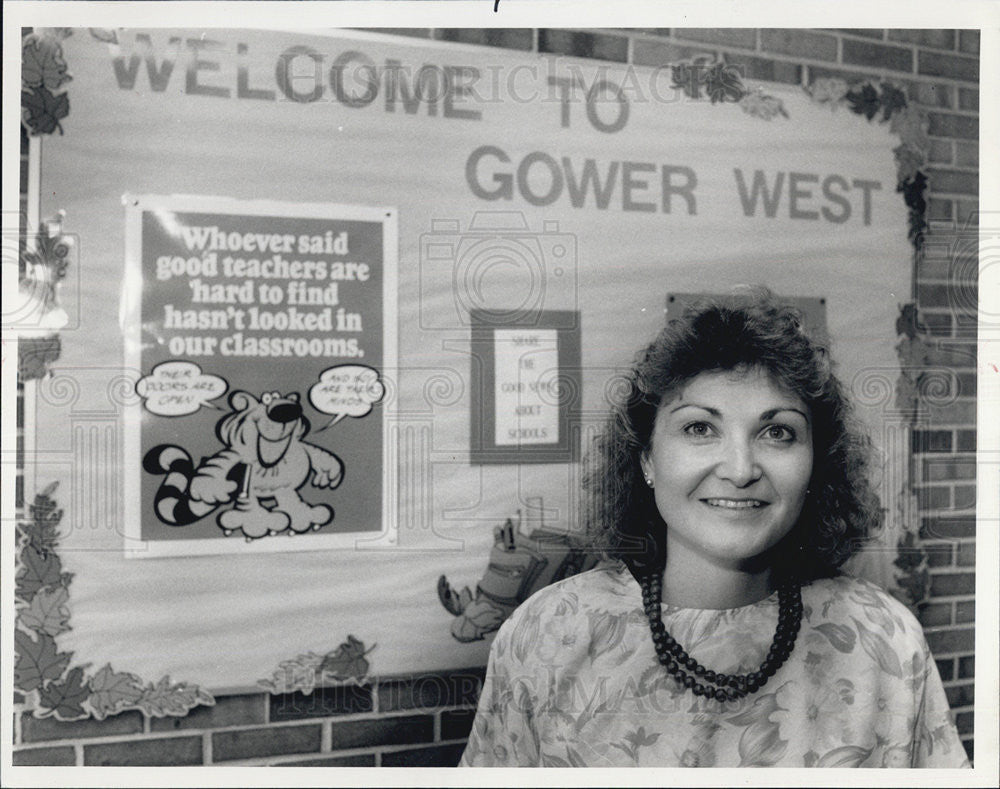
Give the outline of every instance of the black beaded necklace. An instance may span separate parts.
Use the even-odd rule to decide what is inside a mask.
[[[777,628],[768,653],[756,672],[730,676],[709,670],[688,655],[681,645],[667,632],[661,617],[662,589],[662,574],[655,571],[638,578],[642,589],[644,610],[649,622],[653,643],[659,661],[678,683],[689,689],[697,696],[705,696],[719,701],[734,700],[755,692],[765,685],[787,659],[792,651],[800,627],[802,611],[801,586],[792,580],[779,586],[779,616]]]

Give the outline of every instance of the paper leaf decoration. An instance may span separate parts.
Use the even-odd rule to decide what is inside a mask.
[[[40,633],[37,640],[24,631],[19,630],[15,632],[15,687],[25,692],[29,692],[38,688],[46,681],[58,679],[67,667],[71,658],[71,653],[59,653],[54,639],[46,633]]]
[[[37,718],[53,717],[60,720],[74,720],[92,716],[99,720],[128,709],[138,709],[150,716],[184,715],[196,705],[215,705],[214,697],[196,686],[186,683],[172,683],[168,677],[144,687],[138,676],[125,672],[115,672],[109,664],[88,678],[86,664],[70,668],[73,652],[59,652],[54,636],[70,630],[69,590],[72,574],[64,572],[57,551],[59,535],[58,526],[63,514],[52,498],[57,486],[54,482],[36,496],[29,508],[30,518],[17,524],[16,593],[19,602],[15,633],[15,688],[28,695],[27,703]]]
[[[54,91],[73,78],[67,72],[67,65],[63,57],[62,47],[57,38],[38,34],[30,34],[22,39],[22,85],[31,88],[43,86],[49,91]]]
[[[155,685],[151,683],[143,689],[142,695],[133,705],[152,717],[177,716],[183,716],[192,708],[200,704],[211,704],[215,702],[211,696],[195,686],[184,683],[172,684],[169,676],[164,676]]]
[[[56,587],[40,589],[33,597],[30,604],[22,609],[19,613],[21,623],[32,630],[43,632],[53,637],[70,629],[68,622],[70,613],[66,605],[68,601],[68,590],[60,585]]]
[[[142,695],[142,687],[140,679],[131,673],[113,671],[110,664],[106,665],[89,680],[90,691],[89,704],[95,718],[99,720],[135,705]]]
[[[88,713],[82,706],[89,696],[91,691],[84,682],[83,673],[83,667],[74,667],[62,682],[51,682],[39,691],[39,698],[44,710],[42,717],[54,716],[62,720],[73,720],[86,717]]]
[[[343,643],[334,651],[325,656],[320,666],[320,673],[324,678],[328,677],[336,680],[361,679],[368,674],[369,663],[364,657],[374,646],[366,651],[364,644],[352,635],[348,635],[348,641]]]

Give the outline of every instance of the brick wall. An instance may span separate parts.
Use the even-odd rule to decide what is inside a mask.
[[[197,707],[185,717],[151,718],[133,710],[101,721],[87,720],[68,722],[33,718],[29,711],[16,711],[14,765],[156,766],[173,765],[397,766],[401,767],[454,766],[461,755],[472,720],[484,673],[482,667],[425,676],[380,678],[366,684],[321,688],[308,695],[293,693],[274,695],[267,693],[217,696],[215,707]]]
[[[976,229],[978,205],[978,32],[948,30],[873,30],[631,29],[626,30],[416,29],[382,32],[462,43],[654,66],[709,52],[743,68],[745,80],[807,85],[820,77],[887,78],[907,88],[909,97],[928,111],[930,140],[928,234],[917,260],[915,291],[928,367],[949,370],[947,384],[926,396],[913,429],[914,484],[921,516],[919,549],[927,553],[930,595],[919,611],[968,752],[973,755],[975,499],[976,290],[977,286]],[[309,696],[255,694],[218,697],[214,708],[198,708],[185,718],[151,719],[133,711],[101,722],[37,720],[24,710],[16,713],[14,763],[47,765],[274,764],[296,765],[445,766],[457,762],[470,726],[483,672],[480,668],[438,676],[384,678],[360,687],[329,688]]]

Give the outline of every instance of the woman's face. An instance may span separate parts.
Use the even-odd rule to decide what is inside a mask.
[[[788,392],[759,367],[744,371],[703,372],[691,380],[676,395],[665,397],[657,412],[650,448],[642,456],[643,472],[652,482],[656,506],[667,527],[667,554],[671,562],[693,560],[732,568],[749,567],[748,562],[776,545],[791,530],[801,511],[812,470],[813,453],[810,409],[796,396]]]

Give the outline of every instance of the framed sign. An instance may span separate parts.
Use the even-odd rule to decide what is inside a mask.
[[[545,311],[511,319],[512,313],[477,309],[471,311],[473,365],[472,369],[471,462],[477,464],[565,463],[579,460],[579,442],[572,439],[572,427],[579,423],[579,404],[581,388],[580,314],[567,311]]]
[[[126,437],[126,553],[131,556],[282,551],[353,546],[358,539],[393,539],[382,486],[385,448],[382,409],[385,370],[395,367],[395,210],[383,208],[232,200],[225,197],[126,196],[126,265],[123,300],[128,366],[141,372]]]

